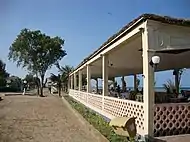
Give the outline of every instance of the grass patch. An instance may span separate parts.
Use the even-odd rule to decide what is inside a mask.
[[[69,96],[65,96],[64,98],[69,102],[71,106],[79,112],[88,122],[92,125],[103,135],[111,142],[127,142],[127,138],[122,136],[117,135],[113,130],[112,127],[109,126],[109,123],[104,120],[100,115],[96,114],[96,113],[85,106],[83,104],[79,103]]]

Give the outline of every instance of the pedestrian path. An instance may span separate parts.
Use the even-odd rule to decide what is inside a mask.
[[[0,142],[102,142],[107,141],[103,136],[92,127],[77,116],[76,112],[72,110],[70,106],[64,101],[60,98],[55,96],[48,96],[43,98],[34,96],[26,96],[19,95],[15,96],[5,96],[4,99],[0,103]]]

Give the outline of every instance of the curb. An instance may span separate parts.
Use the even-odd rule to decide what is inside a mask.
[[[86,128],[90,130],[88,131],[92,133],[90,134],[92,134],[94,138],[98,139],[98,142],[110,142],[105,138],[107,137],[105,137],[96,129],[81,115],[78,111],[73,108],[72,107],[63,96],[62,99],[63,103],[65,103],[68,108],[69,108],[71,112],[73,112],[74,115],[77,116],[78,120],[86,127],[88,127]]]

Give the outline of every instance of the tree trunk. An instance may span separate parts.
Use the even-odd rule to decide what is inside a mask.
[[[122,83],[122,90],[123,92],[125,88],[124,83],[125,79],[124,81],[124,77],[123,75],[121,79]]]
[[[40,91],[40,83],[38,79],[38,74],[36,72],[36,80],[35,81],[37,89],[37,94],[39,97]]]
[[[44,80],[44,73],[43,75],[42,73],[41,78],[40,91],[40,96],[43,97],[43,92],[44,82],[43,84]]]
[[[39,95],[40,92],[39,87],[39,83],[37,86],[37,94]]]

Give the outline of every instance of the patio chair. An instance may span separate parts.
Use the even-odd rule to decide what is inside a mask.
[[[190,91],[187,91],[181,90],[181,93],[184,98],[186,98],[187,101],[190,101]]]

